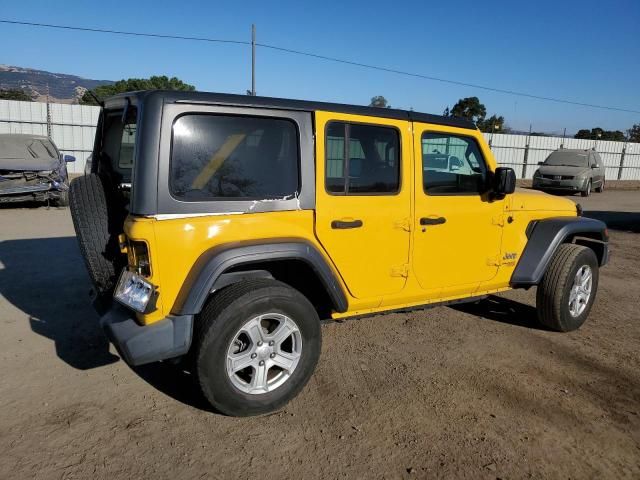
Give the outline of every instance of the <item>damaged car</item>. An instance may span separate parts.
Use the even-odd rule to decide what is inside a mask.
[[[0,203],[32,201],[43,201],[58,206],[67,206],[69,182],[66,163],[75,161],[75,157],[61,154],[53,142],[48,137],[23,134],[0,134]]]

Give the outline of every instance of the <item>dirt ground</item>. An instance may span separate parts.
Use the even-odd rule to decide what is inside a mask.
[[[510,292],[472,305],[376,316],[323,327],[324,343],[319,368],[302,394],[279,413],[259,418],[231,419],[208,411],[187,375],[166,364],[131,370],[109,348],[88,300],[89,281],[78,251],[68,210],[37,208],[1,208],[0,217],[0,479],[45,478],[152,478],[156,479],[241,478],[640,478],[640,191],[610,191],[580,200],[588,214],[611,222],[612,260],[602,272],[597,301],[586,325],[576,333],[562,334],[542,330],[535,322],[535,290]]]

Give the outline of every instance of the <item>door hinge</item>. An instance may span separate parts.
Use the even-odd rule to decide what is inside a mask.
[[[503,214],[492,217],[492,224],[495,225],[500,226],[504,226],[505,222],[510,224],[513,223],[514,219],[513,215],[510,214],[506,215]]]
[[[505,221],[504,217],[505,216],[501,214],[493,217],[492,218],[492,224],[495,225],[500,226],[504,226]]]
[[[395,228],[398,228],[407,232],[411,232],[411,223],[409,218],[404,218],[404,219],[396,221],[394,224]]]
[[[396,266],[392,267],[391,272],[391,276],[394,277],[408,277],[409,271],[409,265],[407,264],[403,264]]]

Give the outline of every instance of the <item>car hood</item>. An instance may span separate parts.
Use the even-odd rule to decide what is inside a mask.
[[[48,171],[57,170],[60,166],[61,161],[53,152],[53,146],[49,140],[43,137],[35,137],[26,135],[12,134],[2,134],[0,137],[0,170],[21,171]]]
[[[540,165],[539,170],[540,174],[545,175],[557,175],[574,176],[578,176],[586,174],[590,171],[590,168],[582,166],[556,166]]]
[[[536,190],[517,188],[511,196],[511,209],[518,211],[544,211],[567,212],[571,213],[575,215],[577,211],[575,203],[571,200],[557,196],[547,194]]]
[[[28,159],[24,158],[0,158],[0,170],[21,171],[51,171],[56,170],[59,166],[59,160],[54,158],[38,158],[36,159],[32,158]]]

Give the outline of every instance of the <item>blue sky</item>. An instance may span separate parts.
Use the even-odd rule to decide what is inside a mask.
[[[251,24],[256,23],[259,42],[470,83],[640,111],[640,0],[501,2],[453,1],[380,2],[376,1],[306,2],[129,1],[1,1],[0,17],[7,19],[159,33],[249,40]],[[257,92],[261,95],[362,104],[367,104],[373,95],[384,95],[393,106],[438,114],[462,97],[477,95],[491,113],[503,114],[510,126],[517,129],[558,132],[597,127],[626,130],[634,123],[640,123],[640,114],[617,112],[541,101],[343,65],[259,48],[257,62]],[[113,80],[162,74],[178,77],[202,90],[241,93],[250,87],[250,47],[243,46],[115,36],[0,24],[3,45],[0,63]]]

